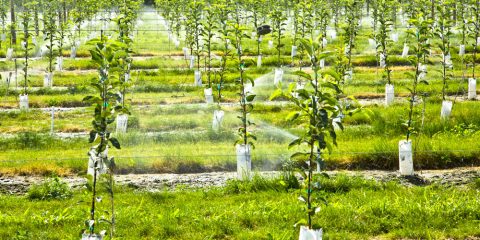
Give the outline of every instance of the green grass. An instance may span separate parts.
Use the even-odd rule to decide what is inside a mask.
[[[151,173],[173,172],[180,173],[219,170],[234,170],[235,157],[233,143],[236,138],[236,129],[239,124],[236,107],[222,107],[226,113],[221,133],[216,133],[211,130],[211,123],[215,106],[178,105],[166,106],[134,107],[128,134],[119,136],[123,150],[110,152],[116,157],[120,170],[125,173]],[[0,132],[13,133],[12,137],[1,138],[0,172],[7,174],[34,174],[45,175],[55,171],[59,174],[84,173],[86,168],[87,136],[70,139],[60,139],[49,136],[50,126],[50,112],[33,111],[27,112],[1,112],[2,122]],[[480,129],[480,110],[476,102],[457,102],[448,121],[440,121],[440,106],[438,101],[427,101],[423,127],[422,123],[422,105],[416,107],[414,125],[419,132],[413,139],[415,150],[414,162],[416,169],[427,169],[475,165],[480,164],[478,136]],[[405,138],[405,132],[402,125],[407,115],[407,105],[399,103],[387,108],[373,105],[365,108],[361,113],[344,119],[345,130],[338,132],[338,145],[331,155],[325,155],[328,168],[383,169],[396,170],[398,162],[398,141]],[[291,105],[273,106],[258,103],[249,117],[258,124],[252,128],[258,136],[257,146],[253,153],[253,161],[255,169],[275,169],[297,149],[287,149],[288,144],[292,139],[292,135],[300,136],[303,130],[301,122],[287,122],[286,117],[293,109]],[[58,112],[55,116],[55,132],[86,132],[90,130],[91,108],[66,112]],[[113,125],[110,131],[115,132]]]
[[[116,200],[116,237],[124,239],[293,239],[298,238],[298,228],[293,227],[295,223],[304,217],[303,205],[297,200],[300,190],[291,189],[287,191],[278,181],[258,179],[251,183],[239,183],[231,182],[224,188],[190,190],[186,188],[180,188],[176,191],[163,191],[152,193],[129,189],[125,187],[117,187]],[[460,239],[479,236],[478,224],[480,204],[477,200],[477,189],[472,185],[464,188],[435,186],[419,187],[404,187],[392,182],[380,183],[356,177],[348,177],[340,175],[322,182],[328,203],[314,219],[315,223],[323,227],[326,239],[365,239],[369,238],[388,239]],[[12,196],[0,195],[0,225],[0,239],[77,239],[84,226],[83,222],[89,217],[89,190],[76,190],[72,199],[52,201],[30,200],[23,196]],[[106,195],[102,203],[97,204],[97,214],[109,218],[103,211],[108,209],[109,204]],[[107,223],[97,223],[97,230],[108,229]],[[240,186],[243,191],[234,191]],[[101,190],[100,195],[106,194]]]
[[[227,112],[223,132],[217,135],[210,130],[214,107],[195,106],[191,108],[181,105],[204,102],[203,87],[193,87],[193,70],[187,69],[189,60],[184,60],[181,46],[175,50],[161,24],[147,20],[156,18],[155,14],[147,13],[139,17],[145,20],[140,29],[157,29],[161,31],[136,31],[134,41],[135,56],[149,56],[145,58],[134,58],[132,75],[133,85],[126,97],[127,103],[131,105],[135,124],[129,127],[129,134],[121,137],[124,148],[119,152],[115,152],[123,172],[180,172],[198,170],[229,170],[233,169],[235,132],[239,124],[235,107],[223,107]],[[416,148],[415,163],[417,168],[435,168],[460,166],[480,163],[478,156],[480,147],[477,142],[480,121],[477,102],[455,103],[451,120],[444,122],[439,121],[441,86],[439,48],[433,47],[434,56],[429,57],[428,75],[429,85],[419,85],[419,91],[429,93],[425,117],[425,126],[421,126],[421,106],[417,107],[415,114],[415,125],[421,134],[414,138]],[[63,140],[49,137],[50,125],[50,115],[36,110],[25,112],[0,113],[0,133],[12,134],[0,140],[4,145],[4,152],[0,156],[0,171],[4,173],[23,173],[47,174],[53,171],[60,174],[84,172],[85,168],[85,149],[89,147],[84,138]],[[346,130],[338,134],[339,143],[333,154],[326,156],[330,167],[396,169],[398,140],[405,138],[402,125],[407,115],[406,99],[401,99],[392,107],[370,106],[361,114],[345,119]],[[89,131],[92,109],[81,100],[94,91],[89,85],[91,79],[97,78],[97,70],[90,60],[88,50],[91,46],[82,43],[78,51],[79,59],[64,58],[64,72],[55,72],[53,89],[42,88],[47,58],[31,61],[29,80],[30,107],[84,107],[71,112],[55,114],[55,131],[65,133]],[[243,48],[247,61],[247,73],[254,78],[261,78],[254,89],[256,96],[255,110],[250,117],[260,125],[252,128],[260,137],[253,157],[257,166],[270,165],[274,167],[282,160],[286,159],[293,150],[287,150],[288,134],[300,135],[303,127],[299,124],[286,122],[285,118],[292,109],[291,105],[269,106],[263,104],[275,89],[273,85],[273,68],[277,66],[276,50],[267,46],[272,37],[268,34],[261,43],[264,67],[260,68],[255,67],[256,43],[254,39],[245,39]],[[385,82],[382,78],[382,69],[377,68],[373,49],[368,46],[371,29],[365,22],[358,35],[356,47],[353,51],[354,79],[342,86],[346,95],[353,95],[359,99],[374,98],[383,98]],[[405,73],[413,70],[405,59],[400,56],[405,38],[404,29],[398,29],[401,38],[391,48],[392,75],[396,96],[407,97],[412,80],[407,78]],[[448,82],[447,95],[452,100],[464,96],[467,85],[462,79],[464,73],[455,48],[451,57],[455,63],[453,74],[455,78]],[[19,59],[18,64],[19,75],[17,84],[11,83],[8,93],[4,80],[0,86],[0,108],[17,108],[20,89],[11,86],[22,87],[21,64],[23,60]],[[223,102],[238,103],[238,88],[234,84],[238,76],[236,70],[238,63],[229,58],[223,93]],[[292,65],[290,50],[293,43],[292,36],[289,32],[281,42],[285,44],[280,61],[283,66],[293,66],[288,70],[295,71],[299,63],[298,57]],[[326,50],[333,51],[343,44],[340,31],[336,40],[329,39]],[[0,69],[14,71],[13,61],[0,61]],[[283,88],[299,79],[285,72]],[[221,55],[221,46],[214,43],[213,50],[216,55]],[[19,43],[14,48],[17,56],[22,55]],[[150,136],[146,132],[162,132],[162,135]],[[460,38],[456,34],[452,45],[456,46]],[[214,59],[212,67],[219,67],[219,59]],[[86,38],[91,32],[83,31],[81,37]],[[328,68],[332,67],[333,59],[327,59]],[[465,72],[465,78],[471,75],[471,68]],[[0,56],[4,54],[6,46],[2,45]],[[471,55],[472,49],[468,45],[466,52]],[[205,87],[207,79],[204,73],[203,81]],[[213,74],[214,83],[219,80]],[[41,37],[37,37],[38,42],[42,44]],[[68,56],[69,48],[64,53]]]

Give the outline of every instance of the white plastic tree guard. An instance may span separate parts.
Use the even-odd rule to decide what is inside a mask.
[[[418,79],[420,80],[425,79],[427,72],[427,66],[420,63],[419,62],[419,66],[418,68],[420,73],[419,74]]]
[[[77,48],[74,46],[71,47],[70,57],[71,59],[75,59],[76,57],[77,52]]]
[[[213,116],[212,129],[216,132],[218,132],[220,129],[223,121],[224,115],[224,111],[220,110],[215,110]]]
[[[322,44],[325,49],[326,45],[327,47],[328,41],[324,36],[322,39]]]
[[[385,102],[386,106],[387,106],[391,105],[394,101],[394,85],[392,84],[386,84],[385,87]]]
[[[241,180],[243,180],[250,179],[251,165],[251,148],[249,144],[245,145],[246,144],[238,144],[240,145],[236,145],[237,167],[237,178]]]
[[[281,83],[283,79],[283,75],[284,73],[283,69],[275,69],[274,81],[274,85],[276,86],[280,83]]]
[[[53,135],[54,135],[54,129],[55,113],[55,108],[53,107],[51,107],[51,121],[50,134]]]
[[[269,48],[273,48],[273,41],[271,40],[268,41],[268,46]]]
[[[465,45],[463,44],[462,43],[459,47],[459,55],[462,56],[465,54]]]
[[[322,240],[323,236],[323,229],[310,229],[306,226],[302,226],[300,227],[299,240]]]
[[[394,42],[398,42],[399,34],[397,33],[392,33],[391,36],[391,40]]]
[[[347,81],[351,81],[353,78],[353,70],[347,70],[345,73],[345,80]]]
[[[299,95],[297,91],[300,90],[304,89],[305,87],[305,83],[303,82],[297,82],[295,91],[292,93],[292,97],[293,96],[296,98],[298,98]]]
[[[44,81],[43,86],[46,87],[52,87],[53,85],[53,72],[49,72],[47,73],[46,73],[44,77]]]
[[[453,63],[451,59],[451,56],[452,55],[448,54],[444,57],[444,61],[447,68],[451,68],[453,67]]]
[[[19,108],[22,109],[27,109],[29,108],[29,104],[28,95],[23,95],[23,94],[19,96]]]
[[[192,69],[194,68],[195,62],[195,56],[190,56],[190,63],[189,68]]]
[[[128,115],[126,114],[119,114],[116,119],[116,132],[119,133],[125,133],[127,132],[128,120]]]
[[[212,88],[208,88],[204,89],[204,94],[206,101],[207,104],[212,104],[214,102],[213,99],[213,93]]]
[[[405,141],[407,140],[402,140],[400,141],[399,142],[399,170],[401,175],[414,175],[413,162],[412,144],[411,140]]]
[[[176,39],[173,41],[174,43],[175,48],[178,48],[180,45],[180,41]]]
[[[96,166],[97,176],[103,174],[107,173],[108,168],[105,162],[104,163],[104,159],[108,158],[108,145],[107,147],[104,152],[103,152],[98,155],[95,147],[91,148],[88,154],[89,158],[87,174],[93,176],[95,172],[95,164]]]
[[[251,35],[252,39],[255,39],[257,35],[257,32],[256,31],[252,31]]]
[[[320,64],[319,62],[320,68],[324,69],[322,68],[325,68],[325,60],[324,59],[320,59]]]
[[[350,50],[350,45],[348,44],[347,43],[344,50],[344,54],[347,55],[348,55],[348,54]]]
[[[0,36],[1,41],[5,41],[6,39],[6,33],[5,35],[4,33],[0,35],[1,37]]]
[[[7,60],[11,60],[13,56],[13,48],[8,48],[6,54],[6,58]]]
[[[263,43],[263,35],[261,35],[259,36],[257,41],[261,43],[262,41]]]
[[[292,44],[291,53],[291,58],[294,58],[297,54],[297,46],[293,45]]]
[[[262,55],[259,55],[257,58],[257,67],[261,67],[262,65]]]
[[[477,37],[477,45],[480,45],[480,37]]]
[[[42,57],[46,55],[48,51],[48,50],[47,46],[41,46],[39,50],[39,56]]]
[[[442,119],[448,119],[451,113],[453,104],[452,101],[448,101],[444,100],[446,101],[442,101],[441,116]]]
[[[401,57],[402,56],[404,58],[408,56],[409,51],[409,47],[407,43],[404,43],[404,45],[402,53]]]
[[[246,98],[246,95],[254,93],[253,88],[253,86],[249,83],[244,85],[244,90],[245,96]]]
[[[297,82],[296,86],[296,90],[306,89],[305,88],[306,83],[304,82]]]
[[[1,75],[2,80],[6,83],[7,83],[7,85],[12,82],[13,75],[12,72],[2,72]]]
[[[103,236],[98,234],[91,234],[83,233],[82,236],[81,240],[103,240]]]
[[[59,71],[63,71],[63,56],[60,56],[56,58],[56,70]]]
[[[129,74],[128,72],[124,74],[124,80],[125,82],[129,82],[130,80],[130,76],[131,78],[130,73]]]
[[[476,90],[476,79],[474,78],[469,78],[468,81],[468,98],[469,100],[476,99],[477,95]]]
[[[341,124],[342,124],[342,118],[344,117],[343,114],[340,114],[339,116],[332,119],[332,124],[335,130],[340,130],[342,129],[338,126]]]
[[[202,86],[202,75],[200,70],[195,70],[194,75],[194,85],[197,86]]]
[[[375,50],[377,43],[376,45],[376,41],[373,39],[369,38],[368,41],[370,48],[374,48]]]
[[[400,21],[401,22],[401,26],[406,26],[407,25],[407,21],[406,21],[404,16],[401,16]]]
[[[190,50],[186,47],[184,47],[183,46],[182,51],[183,49],[184,59],[187,60],[189,56],[189,51],[187,50]]]
[[[33,45],[37,45],[37,40],[35,36],[32,36],[32,41]]]
[[[386,59],[385,55],[382,53],[380,53],[380,57],[379,61],[380,59],[379,63],[380,67],[384,68],[385,66],[386,68],[386,63],[385,59]]]
[[[336,30],[332,29],[328,29],[330,30],[327,30],[327,35],[333,40],[337,38],[337,34]]]
[[[26,47],[26,41],[23,41],[22,39],[21,44],[22,49],[25,49]]]

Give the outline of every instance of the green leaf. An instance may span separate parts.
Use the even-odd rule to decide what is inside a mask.
[[[93,143],[97,135],[97,132],[93,130],[89,133],[89,143]]]
[[[115,138],[110,138],[109,140],[115,148],[120,149],[121,149],[119,141]]]
[[[272,94],[270,97],[270,101],[274,100],[280,97],[284,96],[284,94],[282,90],[283,89],[277,88]]]
[[[293,72],[290,74],[304,78],[310,81],[312,81],[312,76],[309,74],[302,71],[297,71]]]
[[[308,159],[309,155],[311,154],[309,153],[301,152],[297,152],[293,154],[292,154],[290,158],[294,160],[304,160]]]
[[[300,113],[298,112],[291,112],[287,115],[286,120],[289,121],[293,121],[297,119],[300,115]]]
[[[288,146],[289,149],[293,147],[293,146],[297,146],[300,145],[303,141],[303,139],[301,138],[296,138],[298,139],[293,140]]]
[[[249,95],[247,96],[246,97],[246,101],[249,102],[253,101],[256,96],[257,95]]]

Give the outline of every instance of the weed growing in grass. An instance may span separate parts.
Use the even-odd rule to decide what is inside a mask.
[[[32,185],[28,190],[27,197],[31,200],[62,200],[67,199],[72,197],[73,193],[71,189],[67,183],[62,180],[57,176],[52,177],[48,178],[43,182],[39,184]]]
[[[231,180],[227,181],[226,185],[223,190],[227,194],[240,194],[257,192],[266,191],[286,191],[290,189],[297,188],[299,187],[298,182],[290,184],[286,184],[295,181],[290,178],[285,178],[286,175],[283,174],[278,177],[269,178],[263,177],[258,174],[254,174],[252,178],[248,180],[240,181],[242,180]]]

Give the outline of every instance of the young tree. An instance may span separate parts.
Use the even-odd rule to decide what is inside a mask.
[[[212,49],[214,33],[217,29],[216,20],[217,16],[214,8],[211,4],[207,3],[203,12],[204,14],[204,18],[201,25],[204,27],[201,30],[201,35],[204,41],[204,46],[203,48],[206,55],[207,79],[208,83],[207,88],[211,89],[212,85],[211,79],[212,59]]]
[[[451,44],[450,42],[453,34],[451,30],[453,26],[452,13],[450,7],[450,0],[439,0],[439,3],[436,8],[437,15],[439,19],[436,21],[437,23],[434,30],[434,35],[441,41],[437,44],[442,53],[442,67],[441,71],[442,77],[442,100],[445,101],[446,99],[447,79],[448,80],[453,76],[449,71],[453,66],[451,59]]]
[[[345,4],[346,20],[344,28],[345,36],[344,40],[345,46],[345,53],[348,59],[348,69],[346,77],[350,80],[353,76],[352,51],[355,47],[356,43],[355,41],[360,27],[359,23],[362,6],[360,0],[346,0]]]
[[[389,38],[390,34],[390,30],[393,23],[391,17],[392,16],[391,11],[392,7],[395,3],[391,0],[377,0],[374,11],[379,25],[378,30],[375,34],[376,48],[379,53],[379,58],[380,66],[384,69],[383,73],[382,78],[387,84],[385,89],[386,101],[386,105],[392,104],[394,97],[394,87],[391,81],[391,74],[392,70],[390,69],[391,65],[389,57],[389,52],[393,41]]]
[[[190,29],[190,32],[186,34],[192,34],[192,44],[191,53],[196,56],[197,70],[200,70],[200,65],[201,43],[201,33],[203,28],[201,20],[202,13],[204,5],[203,0],[197,0],[192,2],[188,5],[189,9],[186,21]]]
[[[218,102],[220,103],[222,98],[221,91],[225,80],[225,75],[227,71],[227,62],[231,55],[232,54],[230,46],[230,42],[231,36],[233,31],[231,27],[232,25],[229,19],[229,17],[233,11],[229,4],[228,0],[221,0],[215,6],[217,12],[219,29],[218,30],[219,35],[220,33],[220,38],[222,45],[221,49],[222,53],[220,67],[218,74],[219,74],[219,79],[217,84],[218,98]]]
[[[3,42],[6,40],[6,30],[5,32],[7,18],[8,8],[7,0],[0,0],[0,19],[2,27],[1,26],[2,30],[0,41],[0,50],[2,47]]]
[[[480,0],[472,0],[471,9],[471,13],[472,19],[469,25],[470,25],[470,36],[473,40],[472,47],[473,45],[473,54],[471,62],[472,66],[472,78],[475,79],[475,71],[477,56],[477,52],[480,42]]]
[[[413,122],[414,104],[418,97],[418,91],[417,87],[419,83],[429,84],[424,78],[425,71],[422,67],[422,62],[428,52],[430,45],[427,40],[431,34],[430,30],[431,28],[432,21],[424,17],[423,13],[418,13],[415,18],[409,20],[411,25],[415,27],[407,30],[407,34],[413,39],[415,44],[412,48],[415,54],[415,55],[409,57],[409,61],[412,66],[415,70],[414,74],[407,72],[406,74],[412,78],[413,82],[411,88],[409,88],[410,92],[409,106],[408,117],[407,122],[404,124],[406,128],[406,140],[408,141],[413,133],[415,133],[415,130],[413,126]]]
[[[53,82],[53,76],[55,60],[58,54],[56,47],[56,42],[58,38],[56,37],[57,31],[57,25],[55,19],[57,19],[57,13],[56,9],[58,6],[56,0],[45,0],[44,2],[45,10],[43,14],[44,20],[44,33],[48,42],[46,46],[48,50],[48,56],[47,54],[48,61],[47,72],[45,77],[44,86],[47,87],[51,87]]]
[[[24,54],[24,62],[23,66],[24,78],[24,84],[23,95],[27,95],[28,85],[29,80],[28,79],[29,56],[29,51],[33,49],[30,46],[29,41],[31,34],[29,30],[31,17],[31,9],[30,11],[31,3],[27,1],[23,7],[22,16],[21,14],[22,19],[23,35],[22,42]]]
[[[11,25],[10,23],[11,39],[11,43],[12,45],[16,45],[17,44],[16,27],[15,9],[15,4],[14,0],[10,0],[10,17]]]
[[[95,108],[92,121],[93,129],[90,133],[89,142],[97,144],[89,150],[89,163],[88,174],[93,175],[92,198],[91,203],[90,218],[86,222],[87,230],[83,236],[97,237],[95,227],[98,222],[96,214],[96,202],[100,199],[97,195],[97,181],[99,176],[110,171],[111,190],[113,195],[113,171],[115,168],[115,161],[113,157],[109,157],[108,150],[112,146],[120,150],[120,144],[118,140],[112,136],[108,126],[114,122],[119,112],[129,111],[117,103],[121,101],[121,97],[118,93],[120,84],[119,79],[115,77],[120,63],[127,53],[123,50],[129,48],[123,43],[115,40],[109,39],[102,34],[100,39],[95,39],[90,42],[95,47],[89,51],[92,57],[92,61],[98,69],[100,78],[92,80],[91,85],[97,91],[98,95],[91,95],[84,98],[83,101],[92,104]],[[112,217],[111,227],[113,229],[115,219]],[[112,216],[114,210],[112,204]],[[113,236],[113,230],[110,235]]]
[[[257,139],[255,135],[247,129],[253,124],[248,118],[247,114],[253,110],[253,102],[255,95],[247,91],[245,86],[249,80],[253,87],[255,81],[245,73],[245,61],[243,58],[243,52],[242,43],[243,39],[249,37],[244,32],[248,29],[241,24],[240,11],[240,7],[238,3],[236,3],[235,16],[235,21],[232,26],[234,39],[233,44],[235,45],[237,52],[237,64],[240,75],[235,84],[240,88],[239,97],[240,97],[239,101],[241,110],[241,114],[237,117],[241,120],[242,124],[238,131],[239,138],[236,142],[237,147],[243,148],[244,157],[248,163],[250,160],[250,148],[255,146],[253,140]],[[250,169],[245,169],[246,173],[241,173],[241,178],[249,177],[249,173]]]
[[[298,199],[305,204],[306,215],[307,219],[297,222],[297,224],[307,224],[306,228],[302,226],[300,233],[301,239],[303,234],[312,234],[321,238],[322,232],[321,227],[313,223],[313,217],[320,212],[320,203],[326,203],[326,200],[321,191],[321,186],[314,176],[315,162],[319,165],[323,165],[324,153],[333,151],[333,145],[337,144],[336,139],[335,124],[343,130],[343,124],[332,121],[341,115],[341,107],[338,96],[341,92],[338,83],[342,77],[334,71],[321,71],[320,60],[329,56],[329,52],[321,52],[321,42],[303,39],[302,38],[301,43],[308,54],[313,72],[313,78],[311,74],[301,71],[293,73],[303,78],[310,83],[311,88],[305,88],[299,89],[295,87],[295,84],[291,84],[287,92],[283,92],[280,87],[272,94],[271,99],[279,97],[286,98],[295,105],[295,110],[288,115],[288,120],[293,121],[302,121],[305,125],[305,130],[301,136],[289,144],[289,148],[294,147],[307,146],[307,150],[294,153],[290,158],[297,162],[304,180],[305,194],[301,194]],[[353,108],[349,114],[353,114],[357,110]],[[329,177],[325,172],[321,176]]]
[[[270,18],[272,22],[273,28],[273,36],[276,40],[276,44],[275,48],[277,51],[277,61],[278,67],[282,66],[281,54],[282,48],[283,50],[284,44],[281,42],[284,37],[285,28],[286,24],[285,22],[287,18],[282,10],[282,7],[275,3],[271,3],[272,5],[272,10],[270,13]]]

